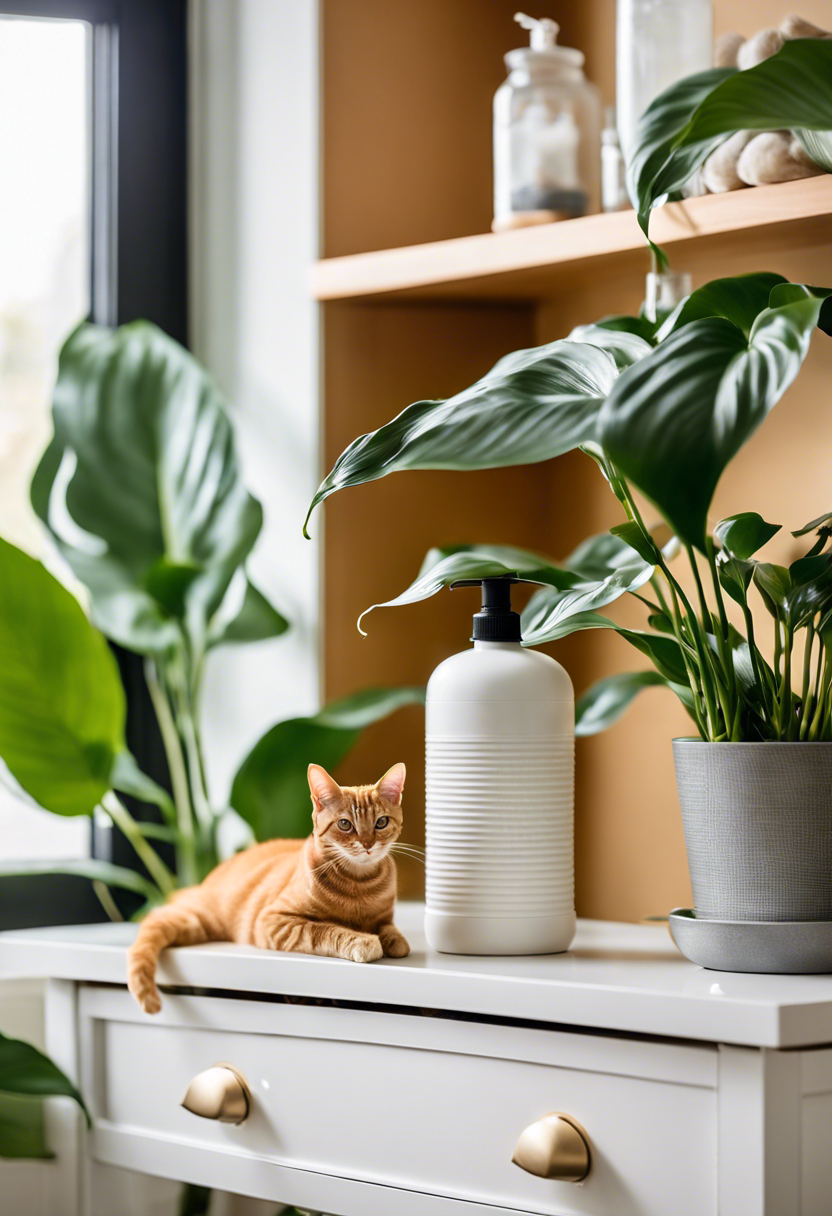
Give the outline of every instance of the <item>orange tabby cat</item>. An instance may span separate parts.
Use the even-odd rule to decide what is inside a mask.
[[[167,905],[148,914],[128,955],[128,988],[146,1013],[157,1013],[162,1005],[154,977],[158,955],[165,947],[221,940],[250,943],[263,948],[340,957],[357,962],[369,962],[384,956],[405,957],[410,945],[393,924],[397,869],[389,851],[402,830],[401,798],[405,779],[405,765],[395,764],[375,786],[341,787],[318,765],[309,765],[308,776],[312,800],[313,834],[304,840],[276,840],[257,845],[220,864],[200,885],[176,892]]]

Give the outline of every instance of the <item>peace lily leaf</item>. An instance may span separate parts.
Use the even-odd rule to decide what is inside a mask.
[[[832,335],[832,289],[787,282],[783,282],[773,288],[769,303],[771,307],[776,307],[808,297],[816,297],[822,301],[817,326],[828,335]]]
[[[627,629],[597,612],[587,611],[566,615],[559,611],[557,593],[545,587],[533,596],[521,616],[521,627],[524,645],[539,645],[558,640],[573,633],[590,629],[608,629],[616,632],[649,659],[661,674],[669,680],[684,683],[687,679],[686,669],[679,645],[675,638],[658,633]]]
[[[64,874],[102,883],[107,886],[132,891],[148,898],[159,895],[157,888],[137,871],[93,858],[17,862],[13,861],[0,862],[0,878]],[[143,830],[152,825],[142,825]]]
[[[306,770],[310,763],[320,764],[330,772],[345,758],[359,738],[363,728],[410,704],[424,704],[424,688],[368,689],[327,706],[315,716],[281,721],[269,730],[255,745],[238,770],[232,786],[230,804],[252,829],[258,841],[276,837],[295,838],[308,836],[311,824],[311,804]],[[384,774],[365,775],[375,781]]]
[[[79,1106],[85,1115],[88,1126],[92,1126],[89,1113],[79,1092],[72,1083],[50,1059],[30,1044],[0,1035],[0,1092],[29,1097],[66,1096],[72,1098]]]
[[[634,560],[633,547],[613,530],[590,537],[580,544],[562,563],[564,567],[580,575],[585,579],[602,579],[615,569],[632,564]]]
[[[51,1159],[54,1155],[48,1148],[45,1137],[43,1103],[27,1098],[0,1093],[0,1158],[15,1159]]]
[[[758,315],[771,305],[789,302],[789,300],[770,300],[774,288],[787,282],[782,275],[770,273],[754,273],[736,277],[714,280],[695,290],[682,301],[664,321],[657,333],[657,341],[663,341],[679,328],[693,321],[709,317],[723,317],[735,324],[748,336]]]
[[[598,327],[618,331],[628,332],[639,336],[651,346],[655,344],[655,324],[642,315],[634,316],[618,314],[614,314],[602,318],[594,324]]]
[[[411,586],[395,598],[380,604],[373,605],[362,614],[358,622],[359,631],[366,637],[360,623],[373,608],[400,606],[424,600],[459,579],[488,577],[516,573],[533,581],[564,587],[570,586],[579,580],[577,576],[548,563],[549,559],[511,546],[470,545],[465,547],[455,546],[446,549],[436,548],[429,551],[424,561],[419,575]]]
[[[809,156],[818,166],[832,174],[832,131],[822,131],[796,130],[795,133]]]
[[[725,467],[762,422],[796,376],[806,354],[822,302],[816,298],[806,298],[760,313],[747,339],[739,327],[722,317],[699,319],[682,327],[616,381],[599,416],[601,444],[617,468],[655,503],[680,539],[704,550],[707,515],[715,488]]]
[[[584,342],[563,340],[507,355],[476,383],[447,400],[416,402],[376,431],[358,438],[343,452],[313,498],[303,532],[315,507],[337,490],[369,482],[397,471],[417,469],[482,469],[541,462],[574,449],[594,437],[598,410],[617,376],[616,362],[610,353]]]
[[[579,737],[589,736],[605,730],[618,721],[640,691],[650,686],[666,686],[666,681],[657,671],[647,671],[617,674],[599,681],[588,689],[575,703],[575,735]]]
[[[114,760],[124,749],[125,703],[117,666],[104,638],[90,625],[76,600],[39,562],[0,539],[0,727],[0,755],[19,785],[43,808],[64,815],[90,814],[110,787]]]
[[[605,350],[612,355],[619,371],[635,363],[652,349],[652,344],[642,336],[629,330],[613,328],[602,323],[578,326],[569,333],[567,341],[587,343]],[[637,318],[627,318],[635,321]]]
[[[724,548],[737,558],[745,562],[780,530],[782,525],[767,524],[757,512],[743,512],[720,521],[714,528],[714,534]]]
[[[792,535],[797,538],[816,530],[832,530],[832,512],[820,516],[806,524],[802,529],[792,532]]]
[[[734,601],[744,608],[746,603],[746,593],[751,583],[756,563],[751,561],[737,559],[723,549],[717,556],[717,568],[720,585]]]
[[[820,38],[787,41],[777,54],[748,70],[716,69],[683,79],[660,95],[645,112],[638,130],[628,177],[630,195],[646,235],[650,209],[664,201],[668,193],[681,188],[715,148],[734,131],[798,128],[809,131],[829,131],[832,127],[832,44]]]
[[[569,589],[546,588],[535,594],[521,617],[521,627],[524,645],[537,645],[544,641],[552,640],[559,624],[573,615],[595,610],[613,602],[627,592],[641,587],[652,576],[653,568],[635,556],[632,564],[618,568],[602,579],[594,582],[579,582]]]
[[[755,563],[753,576],[754,581],[772,615],[787,615],[789,595],[791,590],[791,577],[789,571],[784,567],[770,563]]]
[[[788,598],[788,607],[796,629],[817,613],[826,611],[832,604],[832,554],[827,553],[802,557],[793,563],[789,568],[791,588]]]
[[[652,565],[657,563],[660,555],[655,545],[650,538],[646,537],[639,526],[633,520],[611,528],[611,533],[625,542],[629,547],[637,552],[642,559]]]
[[[262,510],[241,483],[227,408],[208,375],[185,350],[150,323],[138,321],[114,330],[83,324],[68,339],[61,352],[53,406],[55,435],[33,479],[32,500],[37,513],[50,527],[74,573],[91,591],[94,619],[115,638],[135,650],[152,653],[166,648],[181,625],[198,648],[235,572],[250,551],[261,527]]]
[[[280,636],[289,629],[289,623],[254,585],[246,577],[243,601],[238,612],[224,626],[219,619],[219,612],[214,618],[209,633],[208,644],[212,646],[224,643],[265,640]]]
[[[716,87],[737,73],[734,68],[716,68],[687,77],[657,96],[641,117],[636,133],[633,149],[628,158],[627,181],[628,192],[643,231],[647,235],[650,208],[664,202],[668,193],[683,186],[699,163],[694,154],[684,163],[668,166],[674,146],[699,105]]]

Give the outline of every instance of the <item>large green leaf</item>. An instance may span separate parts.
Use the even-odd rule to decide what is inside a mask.
[[[679,538],[704,550],[707,513],[718,481],[727,464],[758,427],[794,379],[806,355],[823,301],[805,296],[797,301],[760,312],[747,338],[740,327],[723,317],[698,319],[683,326],[620,377],[611,390],[599,418],[600,441],[614,465],[655,503]]]
[[[821,131],[797,130],[795,133],[809,156],[818,166],[832,174],[832,131]]]
[[[227,407],[204,369],[180,346],[150,323],[138,321],[114,330],[82,324],[62,348],[53,405],[54,437],[33,479],[32,502],[39,515],[50,526],[70,566],[91,591],[93,619],[114,639],[141,652],[159,652],[176,642],[183,627],[200,648],[209,622],[219,607],[234,575],[250,551],[261,527],[262,510],[241,482]]]
[[[688,678],[681,650],[676,639],[661,632],[632,630],[595,611],[564,611],[560,601],[563,594],[546,587],[533,596],[521,616],[521,628],[525,645],[539,645],[558,640],[573,633],[593,629],[613,630],[648,658],[667,680],[684,684]]]
[[[41,564],[6,542],[0,539],[0,725],[0,755],[21,787],[43,808],[65,815],[91,814],[111,784],[111,775],[116,757],[124,748],[125,703],[116,664],[103,636],[90,625],[78,603]]]
[[[743,512],[719,521],[714,528],[714,535],[729,553],[744,563],[780,530],[782,526],[768,523],[756,512]]]
[[[0,861],[0,878],[42,876],[64,874],[102,883],[106,886],[132,891],[149,899],[158,896],[158,889],[137,871],[94,858],[60,859],[33,861]]]
[[[39,1101],[15,1095],[0,1093],[0,1158],[21,1159],[51,1159],[54,1155],[48,1148],[45,1137],[43,1104]]]
[[[575,702],[575,736],[589,736],[604,731],[620,718],[642,689],[653,686],[667,686],[667,681],[657,671],[646,671],[617,674],[599,681],[592,686]]]
[[[421,469],[473,470],[541,462],[576,448],[594,438],[597,414],[618,373],[616,361],[625,359],[625,346],[640,352],[647,344],[628,334],[623,341],[615,341],[615,355],[587,342],[563,340],[506,355],[478,382],[447,400],[417,402],[376,431],[358,438],[343,452],[313,498],[308,515],[334,491],[372,481],[397,471]]]
[[[410,704],[424,704],[423,688],[368,689],[325,707],[316,716],[286,720],[272,727],[255,745],[240,767],[232,785],[230,804],[250,826],[257,840],[306,837],[311,831],[311,805],[307,777],[308,764],[315,762],[331,772],[349,753],[365,727]]]
[[[662,202],[669,192],[681,188],[714,148],[735,131],[790,128],[823,132],[832,131],[832,43],[819,39],[788,40],[777,54],[748,70],[717,69],[684,79],[660,95],[646,111],[639,128],[629,174],[630,193],[645,234],[650,209]],[[814,142],[810,155],[822,151]]]
[[[40,1098],[51,1096],[65,1096],[71,1098],[79,1105],[90,1125],[89,1113],[77,1088],[49,1058],[28,1043],[0,1035],[0,1094],[17,1097]],[[5,1128],[0,1120],[0,1156],[19,1155],[44,1156],[46,1150],[39,1151],[31,1120],[21,1106],[17,1108],[19,1119],[12,1119],[15,1106],[6,1103],[1,1110],[9,1122]],[[21,1148],[30,1150],[21,1153]],[[21,1144],[21,1135],[25,1138]]]
[[[432,549],[427,553],[417,579],[397,597],[366,609],[359,619],[358,626],[362,633],[361,624],[364,617],[375,608],[401,606],[423,600],[460,579],[482,578],[515,573],[526,579],[565,588],[579,581],[578,575],[558,567],[547,558],[512,546],[481,544]]]
[[[748,337],[759,314],[770,305],[789,302],[785,300],[771,300],[771,294],[774,288],[787,282],[784,277],[778,274],[761,272],[711,281],[690,293],[663,322],[657,333],[658,340],[663,341],[681,327],[695,320],[711,317],[723,317],[731,321]]]
[[[669,193],[685,183],[699,163],[691,156],[689,165],[679,165],[675,173],[667,168],[674,147],[700,103],[720,84],[735,74],[736,68],[715,68],[684,78],[656,97],[641,117],[627,167],[628,192],[646,236],[650,209],[664,201]]]

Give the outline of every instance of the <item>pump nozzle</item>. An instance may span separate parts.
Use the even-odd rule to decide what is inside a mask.
[[[555,21],[549,18],[534,18],[518,11],[514,16],[514,20],[523,28],[530,31],[530,44],[532,49],[536,51],[548,51],[555,47],[560,27]]]
[[[520,617],[511,607],[511,585],[535,581],[520,578],[515,572],[476,579],[461,579],[450,584],[451,590],[461,587],[482,586],[482,608],[474,617],[472,640],[514,642],[521,642]]]

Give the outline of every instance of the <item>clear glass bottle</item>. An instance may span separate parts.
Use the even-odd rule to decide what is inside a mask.
[[[559,26],[548,18],[537,20],[518,13],[515,19],[531,33],[531,46],[510,51],[504,58],[510,74],[494,97],[494,230],[557,220],[597,212],[600,208],[600,148],[601,102],[599,91],[583,76],[584,55],[580,51],[556,45]]]
[[[625,160],[629,161],[638,120],[651,101],[672,84],[685,77],[713,66],[713,21],[712,0],[617,0],[616,19],[616,104],[618,132]]]

